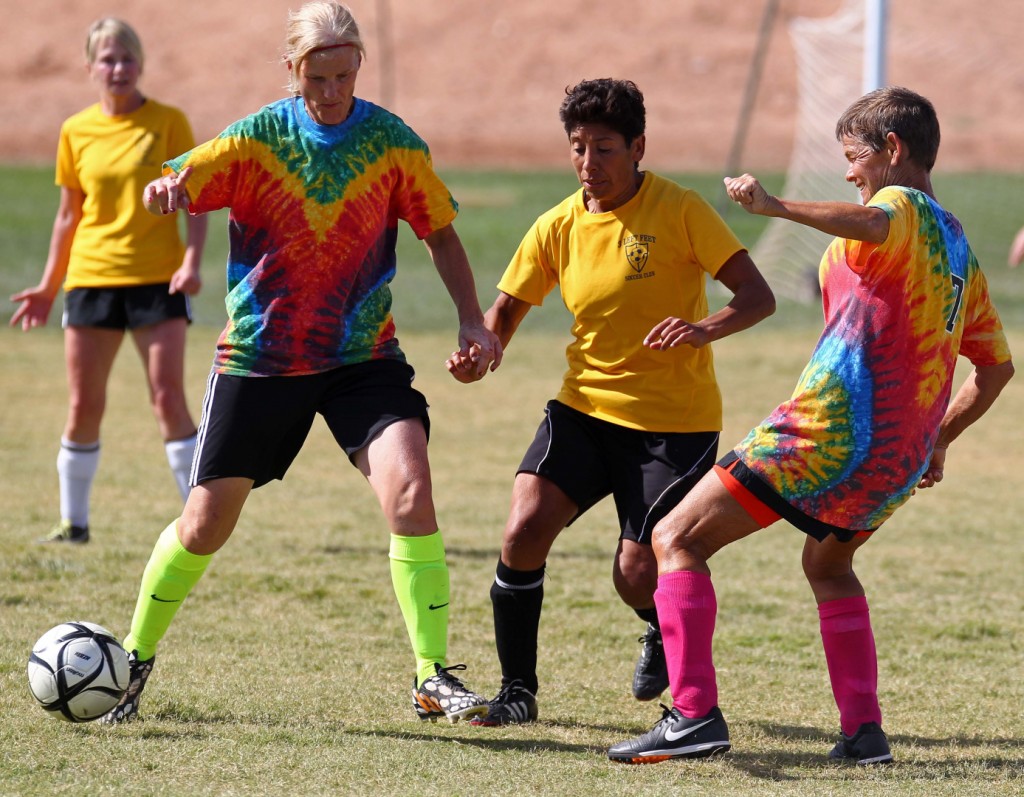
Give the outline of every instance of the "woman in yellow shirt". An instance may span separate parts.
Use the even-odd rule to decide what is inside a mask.
[[[188,409],[183,386],[185,331],[190,319],[189,297],[201,288],[200,263],[207,223],[203,216],[187,220],[187,243],[182,243],[174,218],[157,218],[146,212],[139,199],[146,183],[159,176],[163,161],[195,146],[191,128],[183,112],[145,97],[137,86],[143,67],[142,45],[135,31],[120,19],[102,18],[91,25],[86,42],[86,69],[99,93],[99,102],[68,118],[61,129],[55,178],[61,194],[43,275],[39,284],[10,297],[19,305],[10,322],[26,331],[45,324],[62,283],[65,290],[65,358],[70,392],[69,409],[57,461],[60,486],[61,521],[44,541],[84,543],[89,540],[89,497],[99,461],[100,427],[105,407],[107,381],[126,329],[130,331],[146,372],[152,407],[165,443],[166,455],[184,501],[197,428]]]
[[[621,531],[613,562],[613,580],[619,596],[648,625],[633,681],[634,697],[653,701],[668,687],[668,676],[654,599],[657,572],[649,531],[714,464],[722,421],[722,404],[709,343],[748,328],[775,311],[773,294],[740,242],[713,209],[696,193],[639,166],[645,152],[645,109],[642,93],[630,80],[586,80],[569,90],[559,110],[580,189],[541,216],[528,231],[497,287],[500,293],[484,319],[506,347],[524,316],[557,287],[573,319],[565,378],[518,469],[491,595],[502,684],[486,715],[472,723],[489,727],[537,720],[537,646],[547,555],[560,532],[608,495],[614,498]],[[470,383],[484,376],[470,355],[454,352],[447,365],[457,380]],[[734,294],[726,306],[710,313],[704,285],[713,278]]]

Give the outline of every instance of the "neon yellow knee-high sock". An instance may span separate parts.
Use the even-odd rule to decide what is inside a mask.
[[[155,654],[157,645],[165,634],[179,607],[207,568],[213,555],[193,555],[183,547],[178,539],[175,520],[166,528],[158,539],[144,572],[130,633],[125,639],[124,646],[127,651],[137,650],[139,660],[146,661]]]
[[[393,587],[401,609],[416,659],[417,685],[435,674],[434,663],[446,664],[449,603],[449,576],[442,537],[439,531],[427,536],[415,537],[392,535],[389,556]]]

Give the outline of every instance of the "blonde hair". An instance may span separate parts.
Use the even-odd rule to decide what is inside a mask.
[[[142,69],[144,58],[141,41],[134,29],[124,21],[113,17],[104,17],[93,22],[88,31],[85,48],[87,61],[90,65],[94,63],[99,46],[104,39],[112,38],[128,50]]]
[[[283,60],[292,64],[289,89],[297,93],[297,76],[302,62],[315,50],[326,47],[344,45],[356,47],[362,59],[366,54],[358,26],[348,6],[328,0],[315,0],[305,4],[297,11],[289,13]]]

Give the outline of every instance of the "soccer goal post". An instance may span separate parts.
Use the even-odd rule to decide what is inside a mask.
[[[860,201],[856,189],[845,181],[840,151],[834,136],[835,123],[844,110],[868,88],[875,88],[885,83],[886,0],[849,0],[835,15],[823,18],[796,18],[789,23],[789,33],[795,50],[797,67],[797,123],[792,153],[781,195],[790,198],[809,200],[839,200]],[[830,236],[808,227],[779,219],[772,219],[751,252],[753,258],[779,296],[799,301],[815,301],[819,294],[817,271],[821,256],[831,240]]]

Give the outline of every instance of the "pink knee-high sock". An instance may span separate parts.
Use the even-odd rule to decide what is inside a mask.
[[[881,723],[882,718],[877,696],[877,661],[875,644],[870,622],[867,599],[861,596],[826,601],[818,606],[822,640],[834,697],[839,710],[842,732],[848,735],[853,735],[861,724],[871,722]]]
[[[674,705],[687,717],[704,717],[718,702],[717,685],[712,657],[712,641],[717,611],[717,603],[714,588],[709,575],[689,571],[675,571],[659,576],[655,599],[667,662],[670,687]]]

